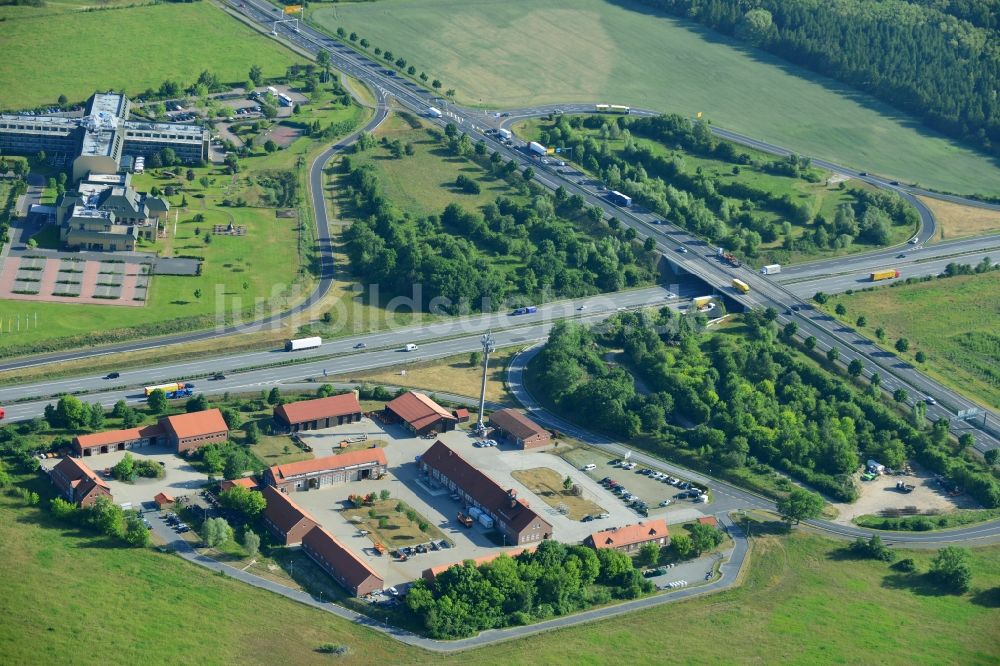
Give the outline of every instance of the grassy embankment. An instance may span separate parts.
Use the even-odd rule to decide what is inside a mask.
[[[1000,319],[1000,273],[990,273],[955,277],[855,292],[832,297],[825,307],[834,315],[837,304],[843,304],[847,311],[840,319],[853,327],[859,316],[866,316],[866,326],[857,331],[875,340],[875,330],[881,327],[886,333],[885,347],[939,382],[975,401],[994,408],[1000,407],[1000,335],[997,330]],[[893,347],[900,337],[909,341],[909,351],[900,354]],[[926,361],[922,364],[915,361],[916,352],[926,353]]]
[[[6,621],[0,625],[0,651],[9,663],[60,663],[72,655],[79,662],[170,664],[179,662],[328,663],[331,658],[316,651],[324,643],[347,644],[351,653],[337,663],[600,664],[613,660],[639,664],[662,663],[663,653],[639,639],[671,626],[684,627],[671,635],[669,650],[690,660],[798,663],[857,662],[876,645],[880,663],[944,662],[970,664],[993,663],[1000,646],[995,627],[1000,581],[1000,547],[973,550],[973,591],[960,597],[941,593],[921,575],[896,574],[880,563],[843,559],[838,544],[815,536],[755,537],[751,562],[739,589],[454,655],[437,656],[396,643],[383,635],[206,571],[156,551],[122,549],[99,537],[55,522],[43,508],[16,506],[11,498],[0,498],[0,569],[7,586],[1,605]],[[925,572],[931,552],[906,553]],[[94,614],[128,617],[130,622],[92,622]],[[720,647],[720,634],[737,653]],[[77,601],[67,606],[67,589]]]
[[[936,219],[936,232],[932,238],[924,242],[936,242],[966,237],[984,235],[1000,231],[1000,211],[967,206],[928,197],[920,197],[921,202],[930,208]]]
[[[505,3],[477,0],[456,4],[453,0],[428,0],[418,3],[375,2],[329,5],[313,11],[312,17],[332,33],[340,26],[369,40],[372,48],[386,49],[443,84],[441,90],[455,89],[459,103],[510,108],[570,102],[616,103],[690,115],[700,112],[719,125],[793,150],[934,188],[960,192],[1000,193],[1000,171],[990,159],[936,134],[875,99],[701,27],[632,3],[597,0],[510,1]]]

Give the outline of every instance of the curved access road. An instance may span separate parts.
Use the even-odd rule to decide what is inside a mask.
[[[76,360],[125,352],[153,349],[175,344],[192,342],[266,330],[312,308],[324,298],[335,282],[335,273],[328,211],[324,197],[323,178],[325,168],[333,156],[353,144],[361,133],[374,131],[387,117],[389,110],[386,96],[382,90],[376,90],[377,105],[373,117],[361,128],[336,142],[315,158],[309,168],[309,195],[316,224],[317,244],[321,263],[319,278],[313,290],[305,299],[288,310],[255,321],[211,329],[78,350],[40,355],[0,363],[0,372],[47,364]]]
[[[542,345],[537,345],[515,355],[508,366],[507,385],[514,396],[533,419],[545,426],[570,435],[579,440],[608,451],[614,457],[622,457],[625,452],[630,452],[630,459],[657,470],[681,476],[705,484],[711,489],[716,511],[726,512],[752,509],[777,510],[774,501],[719,479],[667,462],[636,449],[599,435],[549,412],[533,397],[524,384],[524,376],[527,365],[542,349]],[[934,547],[954,544],[975,545],[1000,542],[1000,519],[976,525],[944,531],[918,533],[871,530],[820,520],[812,520],[805,523],[809,527],[842,539],[867,538],[876,533],[889,543],[910,547]]]

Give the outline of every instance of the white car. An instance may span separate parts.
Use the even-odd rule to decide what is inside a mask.
[[[672,502],[671,500],[667,499],[662,501],[659,504],[660,507],[664,507],[669,506]]]

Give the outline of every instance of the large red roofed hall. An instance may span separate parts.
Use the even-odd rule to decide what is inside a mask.
[[[265,472],[264,483],[289,492],[302,491],[324,488],[335,484],[372,478],[379,478],[387,471],[387,461],[384,450],[380,448],[369,448],[331,456],[274,466]]]
[[[340,584],[352,594],[359,597],[382,590],[385,581],[363,561],[321,527],[315,527],[305,535],[302,541],[302,550],[306,554]]]
[[[419,465],[433,479],[455,492],[469,505],[480,509],[492,519],[497,530],[505,537],[507,547],[534,543],[551,538],[553,526],[531,509],[527,502],[518,498],[514,489],[506,490],[485,474],[473,466],[438,439],[420,458]]]
[[[292,432],[329,428],[340,425],[353,423],[362,420],[362,411],[356,394],[352,392],[344,394],[283,404],[274,409],[274,420],[280,428]]]
[[[446,432],[454,429],[458,420],[454,414],[438,404],[426,395],[415,391],[410,391],[399,396],[385,405],[383,416],[384,420],[389,423],[400,423],[419,436],[431,432]]]

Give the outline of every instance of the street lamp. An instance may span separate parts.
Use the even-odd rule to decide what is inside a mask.
[[[485,406],[485,396],[489,356],[495,349],[495,340],[491,331],[487,331],[481,338],[481,342],[483,350],[483,370],[481,392],[478,417],[477,430],[481,432],[485,430],[483,417]]]

